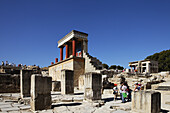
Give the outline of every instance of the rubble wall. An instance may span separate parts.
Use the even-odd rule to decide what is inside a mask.
[[[0,74],[0,93],[19,93],[20,91],[20,76],[18,73],[18,75],[4,74]]]

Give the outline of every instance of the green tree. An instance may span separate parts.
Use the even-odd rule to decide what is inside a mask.
[[[110,67],[108,65],[104,63],[105,64],[102,64],[104,68],[108,69]]]
[[[112,65],[108,68],[111,69],[116,69],[118,67],[116,65]]]
[[[117,68],[119,70],[123,70],[124,68],[123,67],[118,65]]]

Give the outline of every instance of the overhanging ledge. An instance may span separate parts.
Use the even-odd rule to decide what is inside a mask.
[[[58,41],[58,47],[61,47],[62,46],[67,42],[74,38],[83,39],[87,40],[88,34],[86,33],[81,32],[74,30],[73,30],[64,37]]]

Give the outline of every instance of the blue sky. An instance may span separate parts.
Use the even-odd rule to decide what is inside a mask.
[[[57,58],[59,58],[59,50],[57,47],[57,41],[60,39],[72,30],[78,30],[89,34],[88,38],[89,42],[89,53],[109,65],[120,65],[127,68],[130,61],[142,60],[148,56],[160,51],[170,49],[170,0],[99,0],[36,0],[0,0],[0,42],[1,46],[0,53],[0,61],[4,61],[8,60],[9,62],[19,64],[19,63],[29,65],[37,64],[41,67],[48,66]]]

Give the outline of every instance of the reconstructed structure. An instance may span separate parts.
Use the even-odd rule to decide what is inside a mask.
[[[79,76],[84,74],[87,72],[96,72],[100,73],[100,71],[103,67],[101,62],[96,58],[89,55],[88,50],[88,38],[87,40],[88,34],[74,30],[73,30],[64,37],[58,41],[58,46],[60,49],[60,60],[58,63],[58,58],[55,59],[55,63],[52,62],[50,66],[49,67],[49,76],[52,76],[52,80],[55,81],[61,81],[61,70],[66,69],[75,71],[74,72],[74,86],[78,86],[79,82]],[[63,49],[65,46],[65,59],[63,59]]]
[[[134,69],[135,70],[139,73],[157,73],[158,71],[158,62],[157,61],[149,60],[143,60],[139,61],[129,62],[129,66],[131,67],[131,71],[133,67]]]

